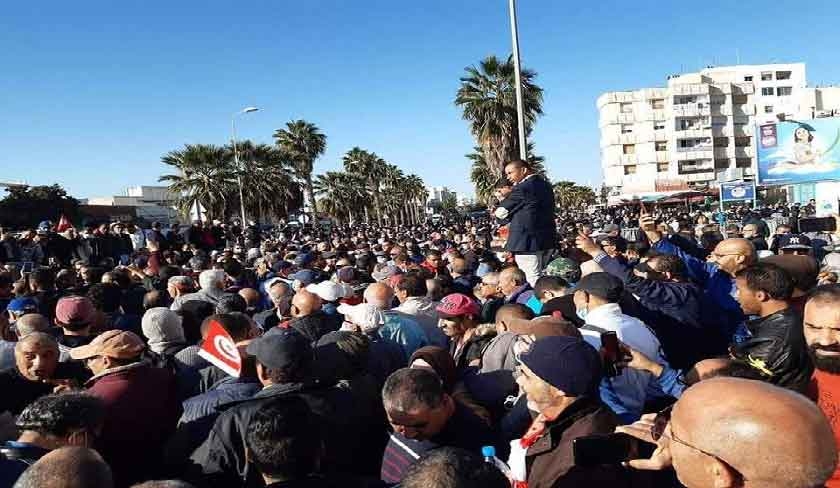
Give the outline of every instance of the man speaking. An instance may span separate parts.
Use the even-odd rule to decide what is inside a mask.
[[[494,214],[499,219],[509,221],[509,235],[505,249],[514,254],[517,266],[525,272],[527,281],[534,287],[555,246],[555,230],[554,197],[551,184],[543,178],[533,172],[528,163],[520,160],[512,160],[504,167],[505,175],[513,186],[503,188],[498,191],[502,199]]]

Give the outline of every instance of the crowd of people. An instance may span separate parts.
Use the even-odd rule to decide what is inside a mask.
[[[253,223],[197,222],[187,228],[91,222],[81,232],[45,221],[35,229],[0,234],[0,487],[431,487],[797,487],[840,486],[837,451],[840,420],[840,234],[802,235],[788,206],[737,210],[726,225],[714,224],[712,212],[638,206],[598,210],[556,209],[550,185],[520,160],[505,167],[508,184],[499,188],[490,221],[455,220],[416,226],[299,227],[266,231]],[[211,325],[223,328],[236,345],[242,370],[234,376],[201,353]],[[583,460],[583,440],[602,443],[595,462]],[[616,447],[634,445],[616,457]]]

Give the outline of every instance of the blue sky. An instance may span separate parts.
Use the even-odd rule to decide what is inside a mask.
[[[186,143],[226,143],[230,136],[230,114],[253,104],[262,110],[238,120],[239,137],[270,143],[273,130],[292,118],[304,118],[319,125],[328,137],[328,152],[316,163],[316,173],[339,167],[341,155],[358,144],[430,183],[471,192],[466,158],[474,143],[453,101],[463,69],[489,54],[506,55],[511,50],[506,0],[387,0],[143,1],[5,2],[0,20],[0,179],[24,180],[31,184],[61,183],[78,198],[119,194],[129,185],[152,184],[168,169],[158,161],[163,154]],[[538,153],[546,157],[551,177],[596,184],[600,181],[596,97],[605,91],[662,85],[666,74],[694,70],[709,64],[734,64],[737,47],[742,63],[806,61],[809,83],[840,83],[840,56],[825,36],[837,31],[838,9],[835,1],[705,1],[702,9],[691,3],[597,1],[519,0],[520,37],[524,65],[539,72],[537,81],[545,90],[544,114],[533,135]]]

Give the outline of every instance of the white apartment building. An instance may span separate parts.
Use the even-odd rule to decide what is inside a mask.
[[[835,109],[840,115],[840,92],[836,89],[806,88],[806,72],[804,63],[789,64],[747,65],[708,68],[696,73],[668,76],[666,87],[604,93],[598,99],[601,158],[605,186],[609,188],[611,197],[626,198],[643,193],[713,186],[720,177],[730,179],[753,176],[756,152],[753,138],[756,124],[777,120],[781,113],[791,119],[809,119]]]

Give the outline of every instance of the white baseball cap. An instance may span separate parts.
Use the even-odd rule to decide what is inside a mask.
[[[306,287],[306,290],[319,296],[323,300],[327,302],[333,302],[344,297],[345,291],[343,287],[337,283],[330,281],[323,281],[316,284],[311,284]]]

